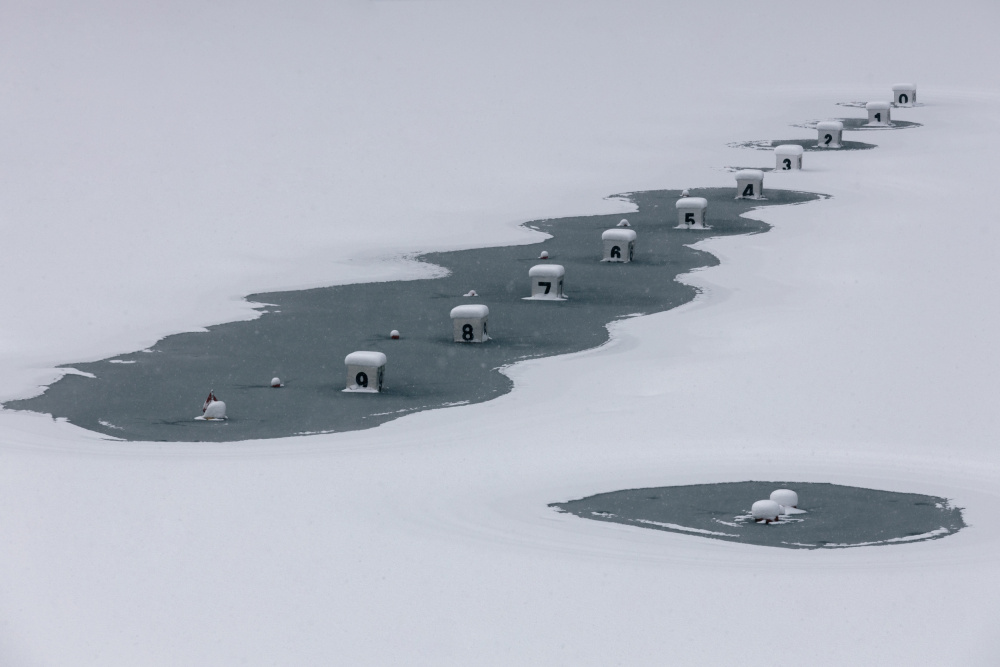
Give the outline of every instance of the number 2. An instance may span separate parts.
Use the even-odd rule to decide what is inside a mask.
[[[824,144],[829,146],[832,140],[832,135],[830,134],[826,134],[824,138],[825,139]]]

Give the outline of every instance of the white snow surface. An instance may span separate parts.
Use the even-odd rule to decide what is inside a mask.
[[[879,101],[872,101],[866,103],[866,109],[871,110],[887,110],[891,108],[891,104],[889,102]]]
[[[562,265],[554,264],[533,265],[529,270],[529,277],[560,277],[565,275],[565,270]]]
[[[825,130],[827,131],[831,130],[842,131],[844,127],[843,122],[839,121],[824,121],[817,123],[816,128],[821,131]]]
[[[908,83],[898,83],[892,85],[892,91],[897,92],[916,91],[916,84]]]
[[[701,241],[722,263],[683,277],[701,291],[696,301],[668,312],[613,323],[611,342],[597,350],[512,365],[513,392],[493,401],[412,414],[371,430],[239,443],[132,443],[112,440],[40,414],[0,412],[0,665],[353,664],[850,664],[993,665],[999,661],[1000,411],[996,409],[999,229],[993,222],[1000,78],[992,33],[1000,20],[998,3],[969,1],[902,12],[893,3],[843,2],[851,30],[815,31],[827,9],[779,0],[746,10],[742,3],[456,3],[452,2],[98,3],[9,0],[0,6],[0,216],[6,253],[0,269],[2,399],[31,395],[64,372],[56,366],[143,350],[165,335],[257,315],[246,293],[434,275],[437,269],[407,259],[420,251],[539,241],[521,221],[572,214],[628,214],[629,206],[606,195],[655,188],[730,186],[726,165],[747,163],[757,154],[726,147],[729,142],[796,135],[790,124],[843,112],[834,102],[877,98],[899,76],[920,76],[923,106],[895,113],[924,127],[878,133],[873,151],[815,152],[793,187],[833,195],[825,201],[754,212],[774,227],[766,234]],[[827,482],[944,496],[963,509],[969,527],[944,539],[842,550],[771,549],[586,519],[548,509],[547,503],[618,489],[750,479]],[[796,630],[777,639],[744,622],[779,607],[796,616]],[[907,34],[907,49],[873,60],[867,47],[889,34]],[[750,52],[757,64],[752,82],[733,64]],[[676,25],[712,25],[707,31],[676,31]]]
[[[631,229],[626,229],[616,228],[607,230],[602,233],[602,240],[611,240],[628,242],[637,240],[637,233]]]
[[[345,356],[345,365],[367,366],[372,367],[379,367],[385,365],[387,361],[387,357],[384,353],[376,351],[355,351]]]
[[[450,311],[450,315],[451,319],[465,318],[483,318],[489,316],[489,309],[486,305],[476,304],[458,305]]]
[[[751,169],[737,171],[734,175],[737,180],[747,180],[762,181],[764,175],[761,170]]]

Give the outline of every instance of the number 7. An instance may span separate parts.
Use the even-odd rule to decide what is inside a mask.
[[[549,294],[550,292],[551,286],[551,282],[545,282],[539,281],[539,286],[544,286],[545,288],[544,294]]]

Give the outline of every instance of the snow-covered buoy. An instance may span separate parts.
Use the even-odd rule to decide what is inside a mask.
[[[399,331],[394,329],[390,333],[390,338],[394,340],[398,340],[400,339],[400,335]]]
[[[478,295],[476,291],[475,290],[471,290],[462,296],[467,297],[477,297]]]
[[[631,226],[628,220],[626,219],[622,219],[616,226],[621,228],[624,227],[626,228]]]
[[[347,385],[344,391],[354,392],[379,393],[383,386],[384,371],[387,359],[384,353],[372,351],[357,351],[349,354],[345,357],[345,363],[347,367]]]
[[[226,419],[226,403],[217,400],[210,403],[205,410],[203,415],[205,420]]]
[[[609,262],[618,262],[627,263],[632,261],[634,254],[635,243],[637,237],[636,232],[630,229],[621,229],[615,228],[603,232],[602,237],[604,252],[602,261]]]
[[[531,280],[531,299],[548,300],[561,300],[565,298],[563,292],[563,285],[565,270],[563,266],[555,264],[549,265],[536,265],[530,268],[529,273]]]
[[[687,189],[682,190],[680,197],[681,195],[682,199],[684,197],[689,197],[690,195],[689,190]]]
[[[453,324],[454,341],[461,343],[481,343],[489,340],[487,325],[489,310],[487,306],[479,304],[469,304],[458,306],[452,309],[450,314]]]
[[[842,143],[843,123],[840,121],[825,121],[817,123],[818,137],[818,147],[823,148],[842,148]]]
[[[786,144],[775,147],[774,152],[776,159],[776,170],[798,170],[802,169],[802,162],[804,150],[803,147],[795,144]]]
[[[798,502],[798,497],[795,491],[787,489],[780,489],[773,491],[770,495],[770,500],[775,502],[784,507],[797,508]]]
[[[892,87],[894,103],[898,106],[903,107],[913,106],[916,102],[916,85],[911,83],[904,83],[900,84],[894,84]]]
[[[735,176],[737,183],[737,198],[761,199],[763,194],[763,172],[759,170],[748,169],[736,172]]]
[[[708,229],[705,225],[705,218],[707,210],[707,199],[699,197],[684,197],[676,201],[675,205],[678,215],[678,222],[677,229]]]
[[[270,386],[272,388],[279,388],[282,386],[280,378],[276,377],[275,377],[271,379]]]
[[[756,521],[764,521],[769,523],[773,521],[777,521],[782,513],[781,509],[778,503],[772,500],[760,500],[753,503],[751,510],[752,518]]]
[[[890,123],[890,103],[886,102],[867,102],[866,107],[868,114],[868,125],[888,126]]]
[[[539,259],[548,259],[549,257],[549,252],[542,250],[539,256]]]

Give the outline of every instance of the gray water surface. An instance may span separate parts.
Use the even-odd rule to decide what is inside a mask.
[[[945,537],[965,527],[960,508],[952,507],[947,499],[919,494],[894,492],[833,484],[783,481],[747,481],[737,482],[622,490],[549,505],[555,509],[592,520],[618,523],[706,538],[793,549],[809,549],[899,545]],[[799,495],[798,508],[806,512],[782,517],[778,523],[755,523],[748,514],[755,501],[769,498],[771,492],[782,488],[792,489]]]
[[[765,189],[766,200],[735,200],[735,188],[692,190],[692,194],[708,198],[708,231],[676,230],[678,191],[637,192],[619,196],[634,202],[639,210],[626,216],[638,235],[635,261],[627,264],[602,263],[601,232],[618,224],[621,215],[573,217],[527,223],[554,237],[536,244],[426,254],[418,259],[448,268],[450,275],[444,278],[357,284],[307,290],[249,295],[251,301],[268,304],[259,319],[212,326],[207,331],[168,336],[149,350],[73,367],[96,378],[67,374],[38,397],[6,403],[5,408],[47,413],[112,437],[150,441],[231,441],[370,428],[415,411],[486,401],[511,390],[512,382],[497,370],[522,359],[565,354],[599,346],[608,339],[607,323],[632,315],[656,313],[692,300],[696,290],[675,281],[678,274],[719,263],[714,256],[687,246],[705,237],[762,232],[768,225],[742,215],[757,207],[805,203],[823,195]],[[382,394],[345,394],[345,356],[355,350],[376,350],[388,355]],[[524,301],[530,293],[528,271],[544,248],[565,270],[565,302]],[[450,309],[466,302],[488,305],[490,342],[482,344],[453,343]],[[209,390],[228,405],[228,421],[195,421]],[[286,386],[273,390],[268,383],[276,375]],[[400,330],[401,340],[390,340],[392,329]],[[461,296],[474,289],[479,297]]]

